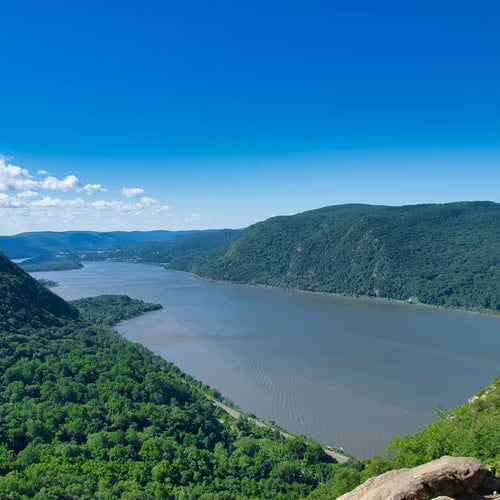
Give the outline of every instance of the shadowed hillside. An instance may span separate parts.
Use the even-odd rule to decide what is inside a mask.
[[[6,257],[0,253],[0,330],[13,331],[20,328],[37,328],[52,325],[61,325],[65,320],[77,317],[77,312],[62,299],[50,291],[26,274],[22,269],[15,265]]]

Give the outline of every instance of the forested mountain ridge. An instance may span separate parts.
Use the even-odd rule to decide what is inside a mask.
[[[217,499],[252,498],[291,499],[305,497],[321,482],[332,478],[344,466],[330,462],[320,445],[300,439],[287,439],[268,428],[261,428],[243,419],[236,421],[210,403],[206,395],[209,389],[141,346],[127,341],[109,328],[95,325],[76,315],[76,311],[0,254],[0,440],[0,498],[19,499],[43,498],[86,499]],[[112,298],[109,307],[126,311],[130,301]],[[107,299],[99,298],[91,303],[93,308],[100,302]]]
[[[213,279],[350,295],[371,296],[432,304],[441,306],[500,310],[500,204],[491,202],[456,202],[458,203],[420,205],[396,207],[363,205],[344,205],[328,207],[291,216],[275,217],[253,225],[241,232],[236,238],[217,249],[200,256],[188,265],[176,265],[177,269]]]

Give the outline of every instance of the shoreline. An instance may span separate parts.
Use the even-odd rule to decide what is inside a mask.
[[[253,284],[227,280],[222,280],[201,276],[193,272],[181,270],[173,268],[169,268],[167,263],[155,262],[141,262],[115,259],[111,260],[102,260],[80,261],[83,262],[119,262],[133,264],[140,264],[161,267],[167,271],[186,274],[190,275],[201,281],[212,283],[263,288],[268,288],[283,291],[298,293],[314,294],[367,301],[373,301],[385,303],[394,303],[413,307],[415,306],[443,311],[458,312],[490,317],[500,318],[500,312],[492,309],[481,309],[477,310],[458,307],[444,306],[419,302],[412,302],[405,300],[392,298],[361,295],[354,295],[331,292],[308,290],[297,288],[288,288],[272,285],[257,283]]]
[[[261,285],[255,285],[240,283],[232,283],[227,281],[206,279],[190,272],[165,268],[165,266],[159,263],[142,263],[145,265],[154,265],[154,267],[162,267],[162,270],[189,275],[201,282],[206,282],[219,283],[224,286],[228,284],[249,287],[273,288],[280,291],[288,291],[299,292],[300,294],[311,293],[325,295],[331,295],[350,299],[355,298],[362,299],[362,301],[373,300],[385,302],[390,302],[391,300],[373,297],[355,297],[325,292],[318,292],[295,289],[283,289],[275,286]],[[125,264],[138,264],[137,262],[109,261],[89,261],[84,264],[91,267],[93,264],[108,263],[116,263],[121,262]],[[421,305],[435,309],[450,310],[445,308],[439,308],[435,306],[422,304],[409,304],[404,301],[393,301],[397,303],[409,305]],[[328,442],[328,440],[319,440],[316,442]],[[185,373],[191,374],[192,372],[186,369]],[[203,384],[204,378],[200,377],[198,380],[202,381]],[[164,358],[171,361],[169,357],[165,356]],[[237,397],[229,396],[236,400]],[[466,312],[464,311],[458,310],[458,312]],[[252,417],[251,413],[247,414]],[[253,411],[250,407],[249,411]]]
[[[489,317],[500,318],[500,311],[490,310],[492,309],[476,310],[467,309],[456,307],[449,307],[419,302],[410,302],[405,300],[361,295],[353,295],[330,292],[307,290],[299,288],[285,288],[274,285],[244,283],[226,280],[219,280],[207,277],[200,276],[193,272],[180,270],[169,268],[164,264],[158,263],[148,263],[134,262],[139,264],[159,266],[163,267],[166,271],[181,273],[190,275],[201,281],[219,284],[227,284],[248,287],[266,288],[283,291],[298,293],[311,294],[359,300],[369,302],[393,303],[410,307],[420,307],[443,311],[466,313]]]
[[[293,439],[297,437],[282,429],[264,422],[255,417],[251,416],[224,403],[212,397],[205,395],[211,401],[213,406],[219,408],[236,420],[241,417],[250,421],[258,427],[271,429],[272,431],[277,432],[286,439]],[[344,454],[334,451],[321,443],[317,441],[311,440],[323,446],[324,453],[333,459],[338,463],[347,463],[352,458]],[[309,440],[311,439],[304,436]]]

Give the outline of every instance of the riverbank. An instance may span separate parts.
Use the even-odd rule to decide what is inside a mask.
[[[310,436],[317,442],[342,446],[360,460],[381,452],[392,434],[404,435],[432,420],[432,408],[439,404],[444,407],[454,406],[487,385],[500,368],[491,346],[495,344],[498,331],[498,319],[483,316],[455,314],[395,304],[304,292],[288,292],[266,287],[209,283],[185,273],[166,271],[159,267],[126,263],[105,263],[91,262],[84,269],[67,272],[47,273],[43,276],[60,282],[57,293],[69,299],[95,295],[122,293],[166,306],[163,310],[128,321],[118,327],[119,332],[130,340],[144,345],[211,387],[216,387],[248,415],[256,414],[265,422],[276,422],[293,434]]]
[[[227,280],[219,280],[199,275],[193,272],[181,270],[169,267],[167,262],[143,262],[130,259],[121,260],[119,259],[108,259],[109,262],[125,262],[162,267],[167,270],[173,272],[185,273],[206,282],[255,287],[261,287],[299,293],[315,294],[347,298],[351,298],[359,300],[389,302],[403,305],[411,307],[419,307],[430,308],[438,310],[468,313],[500,318],[500,310],[477,308],[468,308],[447,306],[443,306],[421,302],[413,298],[406,300],[384,297],[360,295],[355,295],[302,289],[293,287],[283,287],[265,284],[253,284]]]
[[[172,272],[184,273],[192,276],[199,280],[211,283],[226,284],[235,285],[245,287],[251,287],[266,288],[298,293],[311,294],[355,299],[361,301],[392,303],[399,304],[410,307],[417,307],[428,308],[443,311],[459,312],[479,315],[500,318],[500,310],[482,309],[469,309],[457,307],[450,307],[424,303],[418,301],[404,300],[382,297],[358,295],[353,295],[319,291],[310,290],[306,290],[298,288],[288,288],[264,284],[254,284],[244,283],[226,280],[218,280],[198,275],[196,273],[169,268],[166,264],[158,263],[146,263],[136,262],[141,264],[158,266],[162,267],[166,270]]]
[[[209,398],[212,402],[213,406],[221,408],[225,412],[232,417],[236,419],[245,418],[250,421],[258,427],[263,428],[267,428],[273,431],[277,431],[286,439],[293,439],[296,437],[284,431],[276,429],[276,428],[257,419],[249,416],[213,398]],[[324,453],[339,463],[346,463],[352,458],[329,449],[327,447],[323,447]]]

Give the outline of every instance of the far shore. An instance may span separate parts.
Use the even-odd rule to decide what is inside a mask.
[[[164,267],[168,271],[186,274],[190,275],[201,281],[220,284],[227,284],[245,287],[255,287],[266,288],[297,293],[310,294],[328,296],[374,302],[373,301],[386,303],[390,302],[410,307],[419,307],[445,311],[467,313],[485,316],[500,318],[500,311],[488,309],[482,309],[476,310],[457,307],[449,307],[419,302],[411,302],[407,300],[395,299],[390,298],[360,295],[353,295],[330,292],[306,290],[298,288],[285,288],[277,286],[264,284],[255,284],[243,283],[226,280],[218,280],[198,275],[188,271],[184,271],[166,267],[165,263],[145,263],[135,262],[141,264],[152,265]]]
[[[364,301],[390,302],[410,307],[417,307],[428,308],[443,311],[459,312],[500,318],[500,311],[489,309],[470,309],[455,307],[442,306],[405,300],[382,297],[359,295],[353,295],[330,292],[307,290],[299,288],[286,288],[272,285],[262,284],[252,284],[226,280],[218,280],[211,278],[198,275],[192,272],[169,268],[167,263],[155,262],[143,262],[120,260],[111,260],[108,262],[123,262],[127,263],[149,265],[161,267],[168,271],[186,274],[190,275],[201,281],[220,284],[227,284],[248,287],[256,287],[267,288],[284,291],[288,291],[296,293],[313,294],[353,299]],[[96,261],[98,262],[105,262],[107,261]]]

